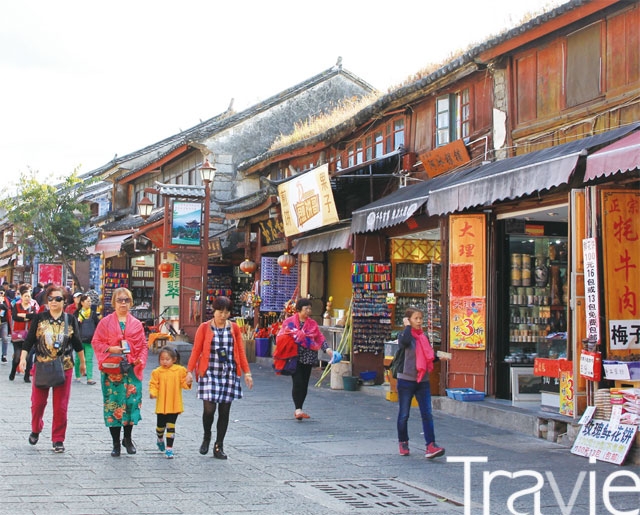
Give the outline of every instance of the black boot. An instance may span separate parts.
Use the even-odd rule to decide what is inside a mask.
[[[9,378],[12,382],[15,378],[16,373],[18,364],[15,360],[13,362],[12,360],[12,365],[9,377]]]
[[[205,455],[208,454],[209,448],[210,447],[211,433],[205,433],[202,443],[200,447],[199,451],[201,455]]]
[[[111,452],[111,456],[114,457],[119,457],[121,454],[121,447],[119,442],[114,442],[112,451]]]
[[[214,458],[218,459],[225,460],[227,459],[227,455],[224,453],[223,448],[223,444],[221,443],[215,443],[214,446],[213,454]]]
[[[122,440],[122,444],[125,448],[127,452],[127,454],[128,454],[132,455],[137,453],[136,447],[135,447],[131,438],[125,438]]]

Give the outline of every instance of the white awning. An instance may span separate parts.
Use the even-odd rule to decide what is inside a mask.
[[[349,248],[350,234],[350,226],[336,229],[313,235],[299,238],[294,240],[294,245],[291,250],[291,254],[308,254],[316,252],[324,252],[336,249],[345,249]]]
[[[104,253],[104,257],[111,257],[115,256],[119,254],[121,250],[123,242],[128,238],[130,238],[133,233],[129,233],[125,234],[107,237],[97,242],[95,246],[95,251]]]

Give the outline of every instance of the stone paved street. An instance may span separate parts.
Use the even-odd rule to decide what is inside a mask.
[[[305,408],[312,418],[301,422],[294,420],[289,378],[274,376],[268,358],[252,364],[255,388],[233,404],[225,449],[230,459],[222,461],[198,454],[201,437],[201,404],[193,391],[185,393],[186,412],[178,418],[174,460],[168,460],[155,447],[153,402],[146,394],[149,372],[158,362],[153,354],[148,364],[143,401],[143,421],[133,430],[138,455],[112,458],[110,436],[102,421],[100,386],[73,384],[65,454],[53,454],[50,441],[51,413],[48,406],[41,440],[35,447],[29,446],[30,388],[18,375],[13,383],[8,380],[9,366],[1,366],[0,397],[1,450],[0,513],[23,514],[218,514],[252,513],[285,514],[363,513],[369,514],[434,513],[482,513],[482,471],[503,469],[512,472],[527,469],[550,472],[541,491],[542,514],[562,513],[557,498],[568,504],[575,485],[577,499],[571,514],[589,514],[589,478],[583,474],[584,483],[576,485],[582,471],[596,473],[596,514],[607,513],[602,503],[601,485],[612,472],[638,473],[637,468],[589,462],[557,444],[435,412],[437,442],[446,448],[446,456],[432,461],[423,458],[418,409],[413,409],[410,421],[411,457],[398,456],[395,432],[397,405],[385,400],[383,387],[362,387],[356,392],[329,389],[329,380],[319,389],[311,385]],[[507,499],[512,495],[516,511],[533,514],[533,495],[513,494],[523,488],[535,486],[530,477],[517,479],[498,478],[491,484],[490,513],[508,513]],[[489,463],[472,465],[470,499],[466,512],[463,464],[447,462],[446,457],[485,456]],[[615,509],[636,510],[640,504],[639,493],[613,495]],[[557,496],[551,480],[557,483]]]

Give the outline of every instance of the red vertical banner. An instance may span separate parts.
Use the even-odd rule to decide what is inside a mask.
[[[63,264],[40,264],[38,267],[38,282],[41,282],[43,284],[51,283],[59,285],[62,285],[63,269]]]
[[[451,215],[449,219],[449,279],[450,349],[482,350],[486,349],[486,286],[485,282],[486,272],[486,220],[484,214],[473,214],[469,215]]]
[[[631,190],[603,190],[601,198],[602,202],[602,238],[604,274],[604,284],[607,333],[606,341],[609,349],[609,356],[627,356],[640,351],[640,192]]]

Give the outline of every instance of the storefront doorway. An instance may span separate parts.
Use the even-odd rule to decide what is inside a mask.
[[[534,375],[533,370],[535,357],[554,359],[567,358],[569,349],[568,326],[569,319],[568,312],[569,280],[568,205],[554,205],[546,208],[497,215],[497,298],[496,387],[496,397],[512,400],[514,404],[529,404],[538,407],[548,391],[552,402],[560,388],[558,382]]]

